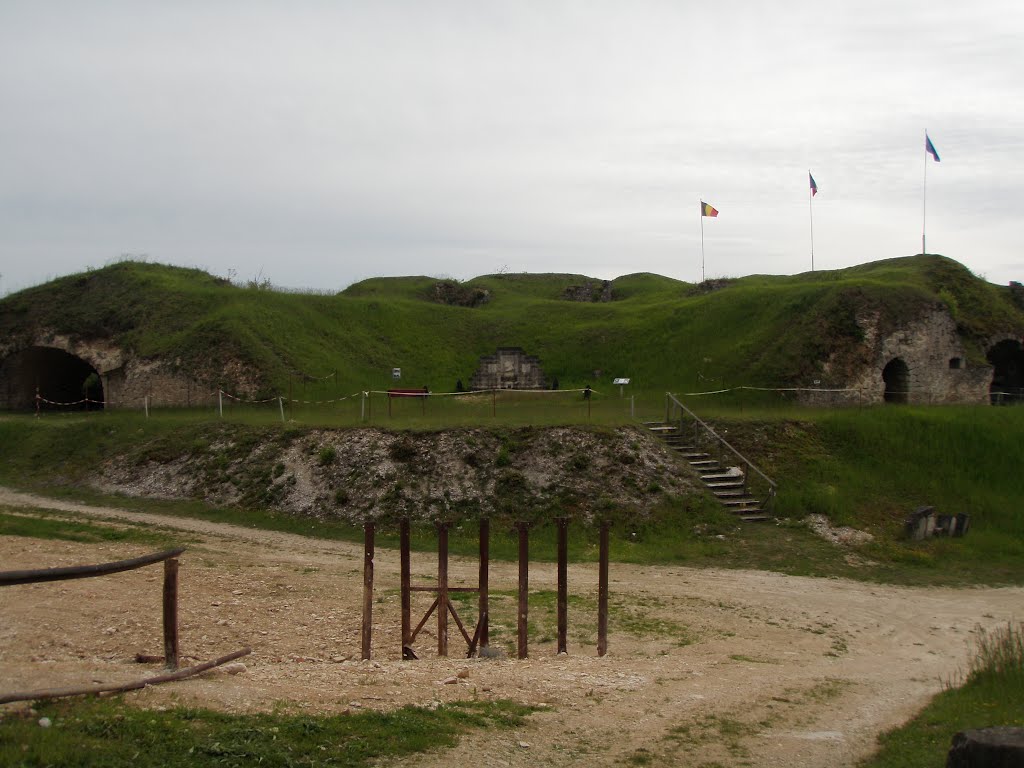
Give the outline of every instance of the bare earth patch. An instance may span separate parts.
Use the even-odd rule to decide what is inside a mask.
[[[181,561],[181,642],[184,655],[203,661],[250,644],[243,671],[220,672],[127,695],[140,706],[199,705],[239,712],[274,710],[339,712],[468,699],[513,699],[539,708],[518,731],[470,734],[455,749],[423,755],[411,762],[421,767],[471,762],[487,766],[600,765],[845,766],[872,752],[876,735],[912,716],[966,661],[977,626],[989,628],[1019,617],[1024,588],[922,589],[784,576],[765,572],[611,565],[613,606],[609,656],[595,657],[596,565],[570,566],[570,656],[554,656],[553,615],[532,608],[531,659],[465,659],[453,625],[451,658],[436,658],[432,619],[416,642],[422,661],[400,661],[397,552],[377,550],[373,661],[359,661],[362,547],[206,522],[53,501],[0,489],[0,503],[17,507],[54,509],[181,531],[191,542]],[[152,567],[111,577],[0,588],[0,692],[68,685],[129,681],[158,671],[133,661],[136,653],[160,654],[160,567]],[[0,536],[0,568],[7,570],[109,561],[143,554],[139,544],[69,542]],[[492,642],[499,646],[514,640],[516,564],[492,563]],[[530,590],[554,590],[554,564],[538,563],[531,566]],[[454,558],[450,569],[455,584],[473,585],[477,563]],[[414,581],[428,584],[437,571],[432,556],[413,555]],[[475,621],[474,603],[458,604],[464,620]],[[413,612],[425,612],[430,599],[420,593]]]

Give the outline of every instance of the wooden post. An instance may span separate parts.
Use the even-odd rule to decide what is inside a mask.
[[[361,658],[367,660],[371,658],[372,621],[374,550],[374,523],[369,521],[364,524],[364,575],[363,602]]]
[[[166,666],[170,669],[177,669],[179,661],[178,618],[178,580],[179,562],[177,558],[169,558],[164,561],[163,609],[164,658]]]
[[[487,647],[489,643],[489,520],[481,517],[479,529],[479,548],[480,552],[478,585],[479,589],[479,616],[478,620],[479,630],[479,647]]]
[[[558,526],[557,545],[557,654],[567,653],[567,542],[568,520],[561,517],[557,522]]]
[[[437,624],[438,655],[445,658],[448,654],[448,539],[448,523],[440,522],[438,526],[438,605]]]
[[[518,659],[526,659],[528,655],[528,633],[527,629],[528,609],[528,561],[529,555],[528,532],[529,525],[521,522],[517,524],[519,536],[519,582],[517,631],[518,643]]]
[[[598,645],[597,650],[598,656],[605,656],[607,651],[608,610],[609,562],[609,526],[608,522],[602,522],[600,528],[599,561],[598,627]]]
[[[400,559],[401,581],[401,629],[402,655],[403,659],[411,658],[411,599],[410,582],[411,578],[410,567],[410,523],[408,518],[403,518],[400,523]]]

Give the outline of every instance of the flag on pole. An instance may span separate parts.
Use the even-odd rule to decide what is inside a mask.
[[[931,154],[936,162],[940,162],[940,158],[933,144],[928,136],[926,131],[926,141],[925,148],[927,153]]]
[[[818,191],[817,185],[813,177],[810,172],[808,172],[809,180],[811,195],[812,197],[816,195]]]
[[[701,201],[701,217],[718,217],[719,211],[709,204]]]

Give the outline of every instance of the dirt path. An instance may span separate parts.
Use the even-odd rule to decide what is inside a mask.
[[[511,699],[542,707],[516,732],[474,733],[452,751],[421,756],[419,767],[473,762],[487,766],[672,764],[739,766],[844,766],[871,752],[878,733],[912,716],[967,661],[974,631],[1021,619],[1024,589],[916,589],[742,571],[613,565],[610,654],[601,660],[594,655],[596,565],[570,566],[570,656],[555,657],[549,591],[554,589],[555,569],[550,563],[532,566],[530,588],[542,592],[531,614],[531,660],[465,659],[453,626],[451,658],[433,656],[432,620],[416,642],[422,661],[399,661],[398,553],[378,550],[373,662],[359,661],[361,547],[195,520],[53,501],[0,488],[0,504],[22,509],[42,508],[179,531],[189,546],[181,565],[181,638],[183,653],[204,660],[250,644],[254,650],[240,675],[221,673],[131,694],[143,706],[197,704],[237,711],[284,709],[330,712],[469,699]],[[104,578],[0,589],[0,690],[133,680],[153,669],[133,663],[134,654],[160,652],[160,568],[150,568]],[[106,561],[142,554],[147,547],[123,543],[90,544],[0,536],[0,569],[13,569]],[[515,639],[515,564],[493,563],[492,642],[500,646]],[[428,583],[437,572],[431,556],[413,555],[414,581]],[[477,564],[455,558],[450,569],[455,583],[473,584]],[[459,612],[474,621],[475,608],[468,602]],[[414,604],[414,614],[427,608],[425,595]]]

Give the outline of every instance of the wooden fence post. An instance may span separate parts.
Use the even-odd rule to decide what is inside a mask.
[[[479,601],[478,605],[479,647],[487,647],[489,643],[489,520],[481,517],[479,528],[479,549],[480,553],[479,572]]]
[[[567,653],[567,544],[568,519],[560,518],[557,522],[558,527],[557,550],[557,654]]]
[[[408,518],[403,518],[400,523],[400,559],[401,581],[401,613],[402,659],[414,658],[411,654],[411,592],[410,585],[411,579],[410,556],[410,523]]]
[[[368,661],[371,657],[372,619],[374,553],[374,523],[369,521],[364,524],[364,575],[361,658]]]
[[[599,561],[598,627],[598,639],[597,654],[602,657],[607,654],[608,608],[608,595],[609,535],[609,526],[608,522],[602,522],[600,528]]]
[[[164,561],[163,610],[164,656],[166,666],[170,669],[177,669],[179,662],[178,613],[178,581],[179,561],[175,556]]]
[[[528,533],[529,527],[527,523],[521,522],[517,524],[519,537],[519,572],[518,595],[518,618],[517,625],[518,659],[526,659],[528,655],[528,629],[527,625],[528,615],[528,567],[529,552]]]
[[[445,658],[448,654],[448,523],[442,522],[437,524],[438,530],[438,585],[437,624],[438,655]]]

